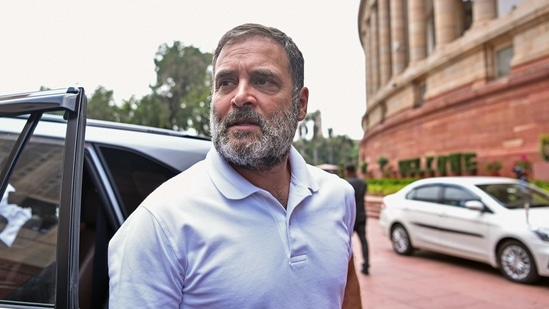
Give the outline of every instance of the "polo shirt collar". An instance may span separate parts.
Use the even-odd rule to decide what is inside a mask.
[[[257,192],[262,190],[252,184],[238,173],[216,150],[213,146],[207,154],[206,158],[207,166],[207,170],[210,178],[219,191],[228,199],[237,200],[245,198]],[[290,162],[292,170],[291,182],[293,188],[298,187],[308,190],[308,195],[317,191],[319,187],[318,183],[312,178],[308,170],[306,162],[292,145],[290,152]]]

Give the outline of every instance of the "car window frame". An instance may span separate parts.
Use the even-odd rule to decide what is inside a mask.
[[[63,112],[66,123],[66,128],[59,201],[59,214],[56,256],[56,294],[54,308],[78,308],[79,229],[84,149],[86,122],[87,99],[83,88],[71,87],[67,89],[59,89],[0,96],[0,117],[12,117],[22,115],[30,115],[24,130],[21,134],[5,166],[0,172],[0,196],[2,196],[8,185],[8,181],[22,151],[28,142],[34,130],[41,119],[43,114],[47,112]],[[10,303],[0,300],[0,307],[5,308],[38,308],[51,307],[51,304],[32,304]]]
[[[84,159],[89,173],[94,184],[97,189],[102,202],[107,213],[107,218],[110,224],[116,231],[125,220],[124,216],[121,209],[122,208],[117,197],[116,189],[111,182],[108,175],[108,172],[105,168],[95,147],[94,143],[87,143],[85,147]]]

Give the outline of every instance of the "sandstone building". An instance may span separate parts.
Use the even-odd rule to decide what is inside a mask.
[[[411,160],[418,171],[436,170],[436,159],[454,154],[472,155],[479,175],[487,175],[486,164],[500,160],[503,164],[500,175],[514,177],[512,169],[516,161],[525,158],[532,164],[531,178],[543,179],[549,177],[542,167],[544,161],[540,153],[540,138],[543,133],[549,134],[549,0],[361,0],[358,17],[359,34],[366,61],[366,111],[362,120],[364,135],[361,141],[359,162],[368,162],[368,169],[374,178],[381,175],[377,162],[381,156],[388,159],[388,170],[399,176],[399,164]]]

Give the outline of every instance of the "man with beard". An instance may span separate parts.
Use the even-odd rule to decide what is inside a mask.
[[[277,29],[255,24],[245,24],[228,31],[221,39],[212,58],[214,79],[210,120],[214,147],[205,159],[157,188],[128,219],[112,239],[109,248],[110,308],[361,308],[360,292],[353,263],[351,239],[356,211],[353,189],[346,181],[307,164],[291,144],[299,121],[307,115],[308,90],[304,85],[304,61],[301,53],[291,38]]]

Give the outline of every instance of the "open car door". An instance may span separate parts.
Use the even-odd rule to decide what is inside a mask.
[[[87,100],[83,88],[60,89],[0,96],[0,302],[0,308],[78,308],[78,266],[79,228],[85,129]],[[51,127],[40,119],[46,113],[64,114],[64,130]]]

